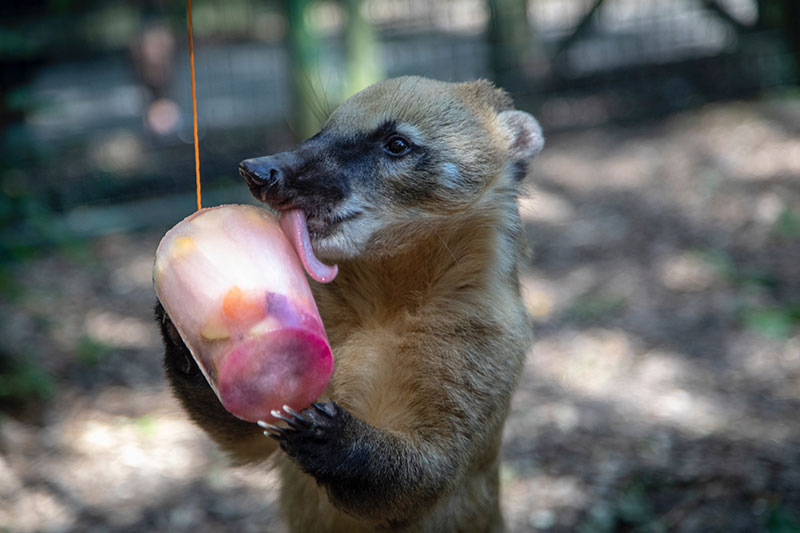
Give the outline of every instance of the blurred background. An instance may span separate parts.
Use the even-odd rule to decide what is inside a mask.
[[[510,531],[597,532],[800,532],[800,283],[800,3],[790,0],[312,0],[196,0],[193,5],[201,161],[205,204],[251,201],[235,169],[241,159],[283,150],[314,132],[333,108],[354,91],[385,77],[416,74],[453,81],[487,77],[511,92],[518,106],[538,116],[549,141],[529,176],[520,206],[533,253],[521,277],[537,340],[514,400],[502,453],[503,506]],[[181,1],[31,0],[0,5],[0,531],[285,531],[276,512],[276,477],[261,468],[233,468],[177,407],[160,373],[160,342],[152,317],[151,267],[156,245],[165,231],[195,208],[186,5]]]

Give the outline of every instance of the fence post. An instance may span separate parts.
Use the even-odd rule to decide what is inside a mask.
[[[364,14],[367,4],[366,0],[345,0],[346,14],[347,15],[345,32],[346,44],[347,80],[344,93],[344,99],[383,78],[380,55],[380,45],[372,26]]]
[[[800,3],[796,0],[783,0],[779,2],[768,2],[765,0],[759,0],[759,16],[778,27],[783,31],[787,42],[792,52],[794,61],[793,63],[795,79],[796,83],[800,83]]]
[[[307,10],[314,0],[283,0],[283,8],[287,22],[287,41],[290,66],[290,92],[292,111],[291,125],[296,135],[301,139],[307,138],[315,133],[321,125],[321,109],[319,79],[320,46],[318,37],[310,23]]]
[[[491,68],[495,81],[500,85],[510,90],[514,91],[514,86],[520,83],[522,74],[519,70],[528,58],[531,39],[531,32],[527,15],[527,0],[488,0],[488,5],[490,16],[488,36],[489,40]]]

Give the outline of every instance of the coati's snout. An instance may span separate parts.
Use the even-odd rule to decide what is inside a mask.
[[[315,138],[305,142],[293,150],[273,155],[249,159],[241,162],[239,168],[240,175],[245,178],[253,195],[261,201],[280,211],[296,208],[303,209],[311,221],[315,219],[319,222],[332,222],[330,215],[341,202],[349,195],[351,186],[346,172],[336,167],[324,143]],[[329,233],[332,228],[328,226],[312,228],[318,233]]]
[[[425,223],[429,228],[456,213],[475,208],[482,200],[493,202],[491,190],[514,190],[526,171],[528,162],[543,146],[543,138],[538,123],[527,113],[513,110],[508,95],[487,82],[448,83],[414,77],[402,77],[378,83],[353,96],[336,110],[320,132],[291,151],[242,161],[239,169],[255,197],[278,210],[300,208],[305,211],[314,249],[321,258],[337,260],[349,258],[367,251],[382,253],[390,240],[382,233],[405,225]]]
[[[353,255],[353,228],[349,226],[363,216],[367,206],[363,194],[368,188],[367,178],[370,174],[366,155],[357,151],[358,141],[336,138],[323,131],[290,151],[268,156],[249,159],[240,163],[239,172],[245,178],[252,193],[256,198],[277,210],[302,209],[306,216],[308,229],[316,254],[323,259],[338,260]]]
[[[296,159],[291,151],[278,154],[255,158],[242,161],[239,166],[240,175],[245,178],[254,196],[259,197],[268,197],[279,196],[283,194],[283,178],[287,168],[294,168],[296,164]]]

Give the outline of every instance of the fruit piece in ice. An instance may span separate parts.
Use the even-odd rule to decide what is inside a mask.
[[[240,324],[249,324],[263,318],[265,311],[266,303],[263,298],[259,298],[248,292],[242,291],[238,286],[234,286],[227,291],[223,299],[222,308],[224,316],[233,323]]]
[[[202,324],[200,331],[200,335],[205,339],[210,341],[223,340],[230,337],[230,331],[218,315],[214,314]]]
[[[333,363],[331,352],[324,338],[306,330],[296,329],[281,329],[268,334],[258,339],[252,339],[239,343],[224,359],[218,370],[219,397],[224,407],[237,417],[250,421],[266,420],[275,421],[270,414],[270,410],[280,410],[284,404],[299,410],[309,406],[323,391],[332,373]]]
[[[247,334],[252,337],[256,337],[270,332],[280,328],[284,325],[275,318],[267,316],[267,318],[259,322],[254,325],[248,330]]]
[[[184,236],[176,239],[169,251],[174,260],[186,254],[195,250],[196,246],[193,240],[189,237]]]

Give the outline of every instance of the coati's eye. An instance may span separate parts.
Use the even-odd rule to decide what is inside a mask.
[[[399,157],[405,155],[411,151],[411,145],[407,140],[400,136],[395,135],[390,138],[384,146],[384,151],[393,156]]]

